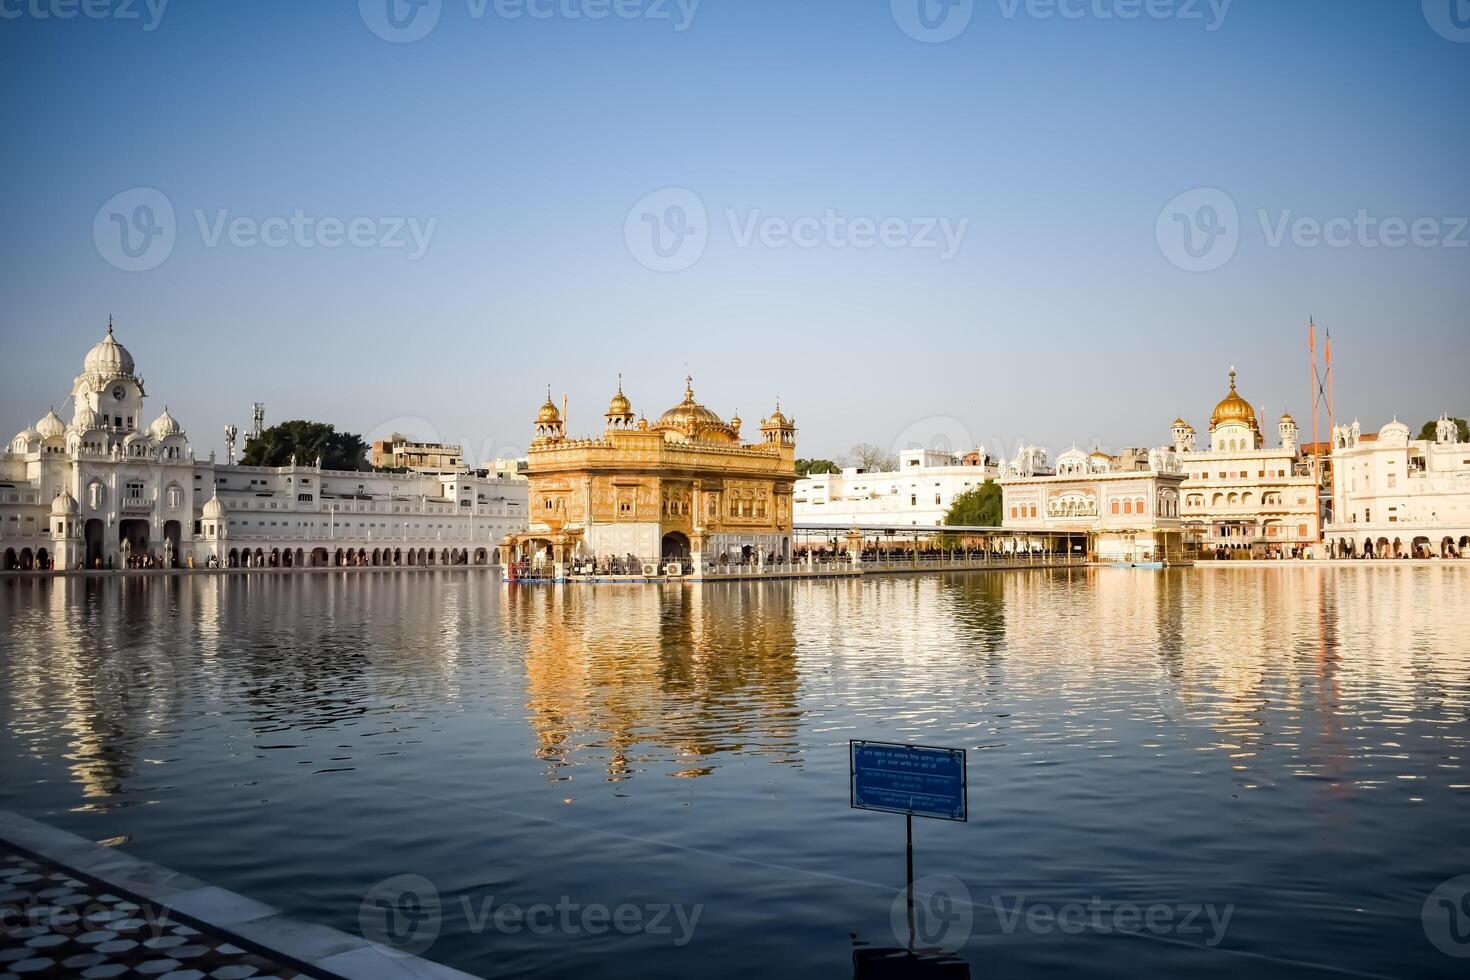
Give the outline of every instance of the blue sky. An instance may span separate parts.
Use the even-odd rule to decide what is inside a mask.
[[[259,399],[272,419],[315,417],[370,436],[393,427],[464,442],[474,458],[522,448],[547,384],[571,396],[573,430],[594,431],[621,370],[635,409],[654,416],[679,399],[687,369],[703,402],[753,423],[778,397],[799,422],[802,455],[835,455],[859,440],[886,446],[936,436],[1012,451],[1016,442],[1159,445],[1180,413],[1202,427],[1234,364],[1251,402],[1309,418],[1308,315],[1333,332],[1338,414],[1377,427],[1396,413],[1415,425],[1445,409],[1465,415],[1470,296],[1470,112],[1470,2],[1453,21],[1445,3],[1179,0],[982,0],[926,10],[937,32],[965,27],[942,44],[915,20],[915,0],[701,0],[616,0],[625,16],[587,17],[615,0],[535,0],[536,18],[517,0],[441,0],[415,12],[396,0],[397,23],[433,28],[416,41],[387,40],[386,0],[167,4],[94,0],[93,14],[61,19],[66,0],[2,0],[0,26],[5,222],[0,227],[0,328],[5,344],[0,426],[12,433],[58,404],[111,313],[146,379],[154,411],[167,401],[202,455]],[[701,235],[660,238],[679,245],[664,272],[649,237],[699,225]],[[1394,221],[1418,237],[1392,248]],[[1334,246],[1311,232],[1337,219]],[[125,229],[142,258],[118,251]]]

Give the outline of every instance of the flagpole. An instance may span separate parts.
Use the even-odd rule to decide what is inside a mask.
[[[1318,407],[1320,387],[1315,358],[1315,327],[1314,318],[1309,318],[1309,351],[1311,363],[1311,385],[1313,468],[1315,510],[1316,542],[1320,544],[1321,540],[1321,449],[1318,426]]]

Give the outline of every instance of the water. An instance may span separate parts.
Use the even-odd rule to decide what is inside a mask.
[[[1432,946],[1420,912],[1435,886],[1469,870],[1470,568],[1372,567],[977,573],[939,577],[677,587],[506,587],[483,572],[0,580],[0,804],[348,931],[359,930],[359,907],[379,882],[408,872],[429,879],[443,902],[437,938],[424,954],[482,976],[852,976],[854,950],[896,946],[892,909],[904,876],[904,818],[848,808],[847,740],[863,737],[968,748],[970,822],[915,821],[916,874],[955,876],[971,898],[936,906],[921,888],[920,925],[939,944],[962,939],[972,976],[1308,975],[1462,976],[1464,964]],[[1044,911],[1095,899],[1164,910],[1176,926],[1118,932],[1049,928]],[[551,907],[531,924],[495,916],[505,905]],[[1221,934],[1202,911],[1180,932],[1191,907],[1230,913]],[[623,928],[580,916],[603,905]],[[951,911],[947,933],[929,915]]]

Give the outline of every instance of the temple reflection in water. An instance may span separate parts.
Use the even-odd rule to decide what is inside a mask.
[[[125,793],[145,762],[187,743],[192,732],[224,716],[269,748],[304,730],[352,733],[402,717],[462,709],[487,722],[526,725],[539,771],[559,782],[584,765],[616,782],[642,772],[705,776],[737,756],[797,764],[813,746],[912,718],[959,732],[994,727],[991,701],[1009,706],[1003,730],[1011,740],[1051,725],[1051,738],[1087,740],[1068,719],[1088,717],[1092,733],[1115,715],[1135,725],[1209,733],[1196,748],[1226,759],[1245,789],[1292,773],[1342,780],[1341,793],[1382,784],[1391,774],[1365,774],[1348,763],[1362,752],[1354,717],[1362,698],[1392,696],[1394,708],[1422,702],[1463,706],[1467,698],[1444,654],[1465,636],[1454,614],[1470,597],[1458,570],[1433,568],[1325,569],[1293,566],[1273,569],[1035,571],[856,581],[732,584],[724,588],[503,589],[487,577],[359,575],[14,579],[0,583],[0,609],[6,624],[0,696],[7,733],[35,759],[63,757],[85,807]],[[1381,738],[1403,736],[1387,706]],[[818,739],[812,735],[814,705],[825,713]]]
[[[770,584],[759,588],[689,589],[680,587],[578,590],[512,589],[504,592],[502,622],[508,641],[519,635],[525,643],[527,713],[550,777],[570,778],[569,768],[596,759],[610,780],[621,780],[666,761],[673,763],[672,775],[690,777],[711,773],[723,754],[755,754],[776,762],[797,762],[801,715],[791,584]]]

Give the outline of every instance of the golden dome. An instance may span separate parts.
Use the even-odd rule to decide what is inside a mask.
[[[623,392],[621,384],[621,374],[620,374],[616,393],[611,400],[606,415],[611,416],[630,416],[632,412],[630,402]]]
[[[1254,430],[1257,426],[1255,413],[1249,403],[1239,395],[1236,389],[1237,371],[1232,367],[1230,374],[1230,390],[1226,397],[1217,404],[1211,417],[1211,427],[1230,422],[1244,423]]]
[[[718,415],[696,401],[692,389],[692,378],[686,378],[686,393],[682,401],[665,412],[651,427],[656,431],[676,431],[690,437],[711,429],[720,431],[733,438],[730,428]]]
[[[552,424],[560,422],[560,412],[551,397],[549,386],[548,389],[548,394],[546,402],[541,406],[536,420],[536,424]]]

